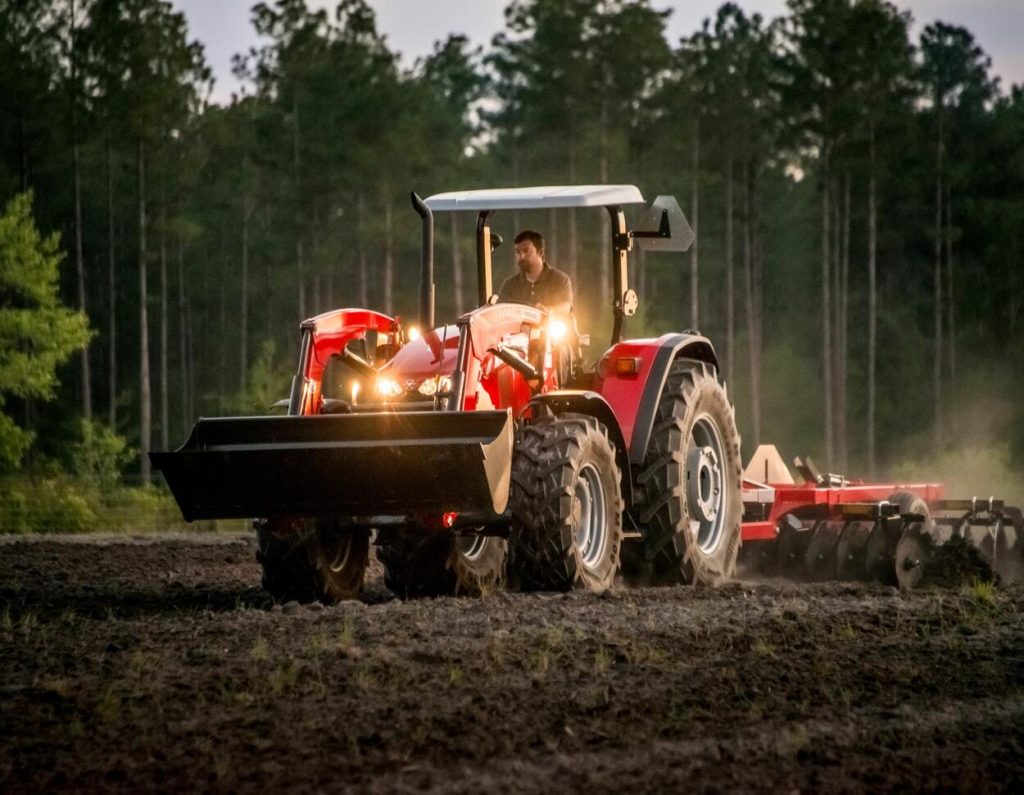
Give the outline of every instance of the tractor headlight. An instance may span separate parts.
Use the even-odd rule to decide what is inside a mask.
[[[450,376],[444,375],[443,376],[427,378],[422,382],[418,388],[419,393],[428,397],[432,397],[438,394],[444,395],[450,392],[451,386],[451,380]]]
[[[555,318],[550,320],[548,324],[548,335],[550,340],[554,342],[560,341],[565,337],[568,332],[568,327],[566,323],[559,319]]]
[[[402,387],[393,379],[386,377],[378,377],[376,384],[376,390],[378,394],[385,398],[396,397],[400,396],[403,392]]]

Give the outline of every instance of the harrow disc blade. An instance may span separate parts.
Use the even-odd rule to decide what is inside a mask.
[[[985,526],[971,527],[966,535],[967,539],[975,546],[983,558],[990,566],[994,566],[996,555],[996,528]]]
[[[931,519],[924,523],[915,523],[907,525],[898,545],[896,559],[896,571],[900,587],[907,590],[931,584],[953,588],[976,582],[991,582],[995,575],[992,565],[978,547],[972,543],[969,537],[938,526]]]
[[[1020,533],[1018,529],[1000,522],[995,535],[994,551],[995,551],[994,569],[1003,584],[1009,584],[1021,579],[1024,574],[1024,555]]]
[[[926,580],[933,557],[933,539],[923,528],[920,522],[907,525],[899,540],[895,552],[895,572],[899,587],[903,590],[911,590],[923,584]]]
[[[835,523],[820,523],[816,528],[805,554],[805,562],[808,579],[812,581],[823,581],[836,579],[836,548],[838,544],[841,528]]]
[[[784,522],[780,529],[777,542],[778,554],[778,571],[781,576],[796,579],[803,579],[806,572],[805,559],[807,550],[815,530],[811,529],[796,529]]]
[[[836,549],[836,576],[838,580],[849,581],[862,579],[865,575],[865,564],[870,528],[862,522],[850,521],[843,528]]]
[[[876,581],[889,585],[898,585],[895,568],[895,550],[898,538],[894,538],[894,532],[885,520],[881,520],[875,523],[869,534],[865,549],[865,574],[868,581]]]

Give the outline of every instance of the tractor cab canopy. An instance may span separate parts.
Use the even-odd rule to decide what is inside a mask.
[[[599,207],[645,204],[638,187],[630,185],[584,185],[580,186],[549,186],[461,191],[436,194],[426,199],[426,205],[435,211],[484,211]]]
[[[474,211],[478,213],[476,230],[478,285],[478,302],[481,307],[490,301],[494,293],[492,266],[493,241],[489,221],[490,214],[499,210],[563,209],[603,207],[609,212],[612,222],[610,249],[612,259],[614,323],[612,345],[621,339],[624,318],[634,314],[638,305],[638,295],[628,286],[628,255],[635,239],[644,250],[665,251],[686,251],[694,241],[694,233],[673,196],[660,196],[638,214],[632,229],[627,227],[624,207],[646,204],[639,189],[632,185],[580,185],[576,186],[541,186],[460,191],[435,194],[424,201],[413,193],[413,203],[424,221],[421,290],[421,320],[425,327],[433,327],[433,211]]]

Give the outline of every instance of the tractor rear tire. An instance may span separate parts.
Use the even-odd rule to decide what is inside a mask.
[[[482,596],[502,589],[505,583],[508,542],[502,537],[477,535],[469,536],[432,535],[416,528],[403,528],[379,534],[377,556],[384,567],[384,579],[386,587],[402,599],[449,596]]]
[[[511,578],[524,590],[585,590],[599,592],[611,587],[619,567],[623,535],[623,501],[621,493],[621,475],[605,425],[589,415],[568,413],[557,416],[543,416],[521,428],[513,458],[510,499],[511,519]]]
[[[262,587],[279,603],[294,601],[305,603],[317,601],[329,604],[343,600],[356,599],[361,593],[369,552],[369,530],[343,527],[329,517],[304,520],[291,520],[286,523],[258,520],[254,523],[257,534],[257,560],[263,567]]]
[[[741,524],[743,512],[740,440],[733,408],[713,366],[696,360],[679,359],[673,362],[661,394],[643,465],[636,479],[638,510],[644,541],[641,578],[654,583],[669,584],[678,582],[715,585],[728,581],[734,574],[741,541]]]

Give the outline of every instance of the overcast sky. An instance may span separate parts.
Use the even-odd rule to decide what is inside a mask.
[[[435,41],[442,40],[450,33],[465,33],[474,44],[486,45],[504,26],[503,11],[509,0],[369,0],[376,12],[379,30],[386,36],[390,49],[400,51],[404,65],[411,66],[417,58],[429,53]],[[971,31],[982,48],[993,58],[993,73],[1001,77],[1004,91],[1012,84],[1024,83],[1024,0],[897,0],[897,5],[912,12],[915,23],[913,33],[915,37],[924,25],[936,20],[962,25]],[[205,44],[207,58],[216,78],[215,101],[226,101],[239,87],[230,70],[231,57],[258,43],[250,22],[249,10],[256,0],[173,0],[174,5],[186,12],[191,36]],[[669,40],[673,45],[699,27],[703,19],[714,14],[723,0],[654,0],[653,7],[673,10],[668,25]],[[739,5],[749,13],[759,12],[768,18],[780,15],[785,9],[785,0],[739,0]],[[330,0],[308,0],[311,6],[332,8],[336,3]]]

